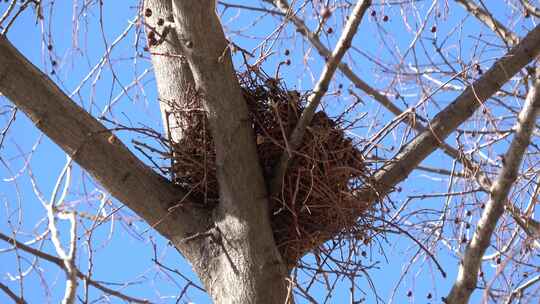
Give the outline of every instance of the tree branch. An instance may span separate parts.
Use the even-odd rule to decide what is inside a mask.
[[[5,285],[0,282],[0,290],[4,291],[16,304],[25,304],[27,303],[23,298],[16,295],[9,287]]]
[[[472,293],[476,288],[478,273],[484,253],[489,245],[491,237],[496,227],[497,222],[504,212],[504,206],[511,188],[517,177],[520,166],[525,152],[530,142],[532,132],[535,126],[536,117],[540,114],[540,81],[537,77],[535,81],[534,87],[530,90],[523,108],[518,118],[515,137],[512,141],[510,146],[504,157],[503,166],[497,178],[492,185],[491,190],[490,198],[482,215],[478,223],[477,228],[469,244],[466,249],[460,265],[457,278],[453,286],[447,299],[447,303],[467,303]]]
[[[0,232],[0,239],[8,243],[9,243],[15,247],[24,251],[39,258],[55,264],[65,270],[66,270],[66,266],[63,259],[53,256],[39,250],[35,249],[4,234]],[[82,273],[75,267],[74,270],[77,276],[81,279],[86,281],[90,285],[108,294],[119,298],[120,299],[133,303],[147,304],[151,302],[144,300],[138,299],[133,297],[122,294],[122,293],[104,286],[95,281],[91,279],[86,275]]]
[[[290,7],[286,0],[263,0],[272,4],[286,14],[286,19],[291,20],[297,29],[297,31],[305,37],[315,48],[323,58],[330,58],[332,55],[330,51],[324,45],[320,40],[318,35],[310,31],[304,21],[297,16],[290,14]],[[383,94],[382,94],[377,90],[373,88],[359,77],[343,62],[339,62],[337,66],[342,73],[359,89],[371,96],[392,113],[397,116],[401,115],[403,111],[397,107],[394,103]]]
[[[540,52],[540,26],[536,26],[520,43],[499,60],[480,78],[471,85],[447,107],[437,114],[429,124],[429,127],[418,135],[409,143],[394,157],[393,161],[389,162],[375,173],[374,178],[377,190],[366,190],[365,197],[369,200],[374,200],[386,193],[395,185],[405,179],[416,166],[443,143],[444,139],[475,112],[481,105],[515,74],[533,60]]]
[[[271,195],[277,195],[281,190],[282,180],[285,175],[289,161],[293,157],[294,150],[298,149],[301,144],[306,128],[310,124],[315,112],[319,105],[322,98],[326,93],[329,85],[339,64],[346,52],[349,48],[366,11],[371,4],[371,0],[358,0],[348,20],[333,52],[327,59],[325,66],[315,87],[312,94],[308,97],[308,103],[291,135],[288,145],[289,151],[284,151],[275,169],[271,185]]]
[[[77,105],[50,80],[45,74],[40,71],[18,51],[11,44],[5,37],[0,36],[0,91],[30,118],[37,127],[57,144],[82,167],[94,177],[103,187],[147,222],[168,238],[174,235],[185,236],[189,231],[195,229],[206,215],[201,210],[192,208],[179,208],[172,214],[168,208],[181,202],[187,205],[186,192],[168,182],[144,164],[113,134],[94,118]]]
[[[519,37],[509,30],[501,23],[492,16],[489,12],[484,9],[480,7],[470,0],[454,0],[463,6],[466,10],[472,14],[494,32],[509,46],[513,46],[519,42]]]

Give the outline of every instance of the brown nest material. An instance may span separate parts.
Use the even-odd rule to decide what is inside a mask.
[[[358,217],[366,214],[369,209],[366,202],[354,195],[358,189],[366,187],[368,172],[361,154],[351,139],[347,138],[337,122],[328,117],[324,112],[317,112],[314,117],[304,137],[301,147],[294,153],[294,157],[288,168],[280,195],[272,198],[270,208],[275,239],[282,255],[289,264],[294,264],[306,253],[320,245],[327,240],[344,234],[362,238],[366,233],[370,224],[360,224]],[[286,149],[284,134],[287,138],[292,132],[304,108],[305,96],[280,88],[279,83],[272,79],[246,73],[239,76],[243,89],[256,139],[259,158],[267,184],[272,180],[272,172],[281,155]],[[180,113],[184,122],[183,139],[174,146],[175,155],[173,169],[175,176],[175,182],[191,189],[192,198],[212,206],[218,202],[218,184],[216,179],[215,156],[212,140],[200,99],[194,96]]]

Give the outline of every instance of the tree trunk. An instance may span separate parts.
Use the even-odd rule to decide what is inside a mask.
[[[158,34],[152,34],[159,42],[149,40],[159,93],[162,112],[171,111],[171,102],[177,109],[185,106],[186,92],[195,88],[202,97],[214,140],[220,201],[213,214],[206,232],[198,232],[187,238],[183,236],[173,238],[174,243],[192,264],[215,303],[285,303],[288,295],[286,281],[287,271],[275,244],[269,218],[267,193],[259,163],[247,110],[235,72],[221,24],[215,10],[215,1],[166,1],[150,0],[145,2],[144,12],[151,16],[146,19],[151,32],[155,28]],[[181,127],[170,135],[175,142],[182,137]],[[163,31],[173,19],[175,28],[164,37]],[[172,125],[182,127],[182,120],[180,116]]]

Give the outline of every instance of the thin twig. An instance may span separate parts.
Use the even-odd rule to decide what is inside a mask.
[[[513,46],[519,42],[519,37],[509,30],[501,23],[497,20],[486,10],[476,4],[470,0],[454,0],[463,6],[466,10],[472,14],[483,23],[499,36],[508,46]]]
[[[447,299],[447,303],[467,303],[471,294],[476,288],[478,278],[478,274],[483,256],[487,248],[490,244],[490,240],[498,221],[504,212],[504,206],[511,188],[516,179],[524,154],[530,142],[531,135],[534,128],[535,120],[540,111],[540,80],[536,79],[534,87],[530,91],[528,95],[524,106],[518,118],[515,137],[512,141],[510,146],[504,157],[503,166],[497,178],[492,185],[491,190],[490,198],[479,221],[475,232],[470,243],[466,249],[460,264],[458,275]]]
[[[57,265],[62,268],[66,267],[65,266],[64,261],[60,258],[51,255],[26,245],[0,232],[0,239],[12,245],[37,257]],[[138,299],[127,295],[122,294],[122,293],[104,286],[97,282],[91,279],[86,275],[82,273],[77,269],[75,268],[76,273],[79,278],[86,281],[90,285],[110,295],[126,301],[134,303],[147,304],[151,303],[150,301]]]
[[[275,169],[271,186],[271,194],[276,194],[280,192],[283,177],[284,177],[289,162],[293,155],[291,152],[295,150],[300,146],[307,127],[310,123],[319,105],[322,98],[327,92],[329,84],[333,77],[338,65],[341,61],[344,55],[349,48],[365,13],[371,4],[371,0],[359,0],[356,4],[353,10],[332,54],[329,58],[319,79],[315,87],[313,92],[308,99],[308,103],[301,116],[295,128],[292,133],[289,143],[290,151],[285,151],[282,155],[278,164]]]

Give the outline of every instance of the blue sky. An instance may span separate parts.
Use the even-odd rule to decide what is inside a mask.
[[[157,94],[152,73],[144,73],[151,67],[148,54],[143,51],[144,39],[139,37],[140,25],[134,24],[123,40],[115,46],[103,68],[87,77],[111,44],[132,22],[138,11],[138,1],[106,1],[101,13],[98,6],[83,12],[69,1],[58,1],[53,8],[45,6],[46,16],[53,16],[51,24],[37,22],[32,9],[23,13],[9,32],[8,38],[27,58],[44,71],[68,94],[74,92],[84,78],[88,79],[72,99],[97,117],[113,99],[116,104],[105,114],[108,118],[133,127],[146,126],[162,131],[156,98]],[[161,303],[172,303],[187,282],[175,274],[159,269],[153,261],[155,247],[159,260],[171,268],[177,269],[192,280],[196,279],[189,266],[168,243],[124,207],[116,215],[120,219],[105,223],[93,231],[92,239],[93,279],[119,283],[132,282],[122,288],[125,293]],[[45,229],[44,210],[34,194],[27,166],[31,169],[40,190],[49,197],[67,158],[56,145],[37,131],[23,114],[19,113],[0,153],[3,162],[10,164],[1,168],[0,197],[2,205],[0,216],[0,231],[7,234],[14,229],[9,225],[20,225],[19,241],[28,240]],[[448,275],[444,280],[430,259],[423,253],[417,256],[418,246],[408,238],[389,233],[376,244],[362,248],[369,253],[362,263],[377,265],[367,272],[383,302],[388,301],[395,286],[400,283],[393,296],[394,303],[439,303],[455,278],[458,261],[445,250],[440,250],[438,258]],[[384,37],[403,52],[415,37],[405,29],[398,6],[376,5],[367,13],[376,12],[376,17],[366,16],[352,45],[382,61],[390,61],[393,55],[380,38]],[[263,64],[267,73],[274,74],[286,48],[291,50],[292,66],[282,66],[280,74],[289,89],[304,91],[311,89],[323,66],[323,61],[305,40],[293,38],[298,34],[289,25],[272,49],[276,52]],[[245,49],[252,50],[279,24],[279,20],[268,17],[262,18],[230,9],[221,17],[229,38]],[[52,264],[40,260],[36,266],[42,270],[42,278],[35,271],[25,278],[23,287],[29,303],[58,302],[63,293],[64,273]],[[356,50],[350,50],[346,58],[356,72],[373,86],[393,93],[398,92],[405,97],[396,102],[404,109],[418,100],[419,92],[407,85],[390,85],[391,78],[377,73],[373,63]],[[94,213],[100,203],[100,188],[75,165],[68,201],[81,210]],[[396,194],[391,198],[399,204],[407,195],[446,191],[447,179],[416,170],[411,175],[412,182],[403,183],[406,194]],[[431,39],[455,29],[463,19],[464,10],[452,6],[452,11],[445,11],[443,4],[438,4],[437,9],[428,14],[427,28],[437,26],[437,33],[424,32],[421,38]],[[472,18],[467,18],[457,34],[449,38],[472,52],[462,54],[468,60],[475,60],[476,39],[471,38],[480,32],[486,34],[489,41],[497,40]],[[357,136],[368,137],[393,116],[364,95],[366,104],[355,111],[353,115],[380,113],[377,121],[364,121],[357,130]],[[18,291],[20,286],[6,274],[17,274],[17,254],[12,252],[0,255],[0,281]],[[349,300],[350,283],[344,280],[337,283],[337,291],[327,303],[344,303]],[[328,97],[324,106],[331,114],[353,98],[345,91],[339,98]],[[408,208],[414,210],[440,207],[443,199],[426,199],[413,201]],[[435,153],[422,164],[450,169],[451,161],[440,153]],[[357,280],[358,286],[364,290],[367,303],[377,303],[365,275]],[[80,257],[77,262],[81,270],[88,271],[88,248],[82,240],[79,245]],[[209,298],[191,287],[183,300],[208,304]],[[501,52],[482,52],[482,64],[486,70]],[[148,140],[138,134],[120,131],[119,136],[131,147],[131,139]],[[417,4],[420,19],[427,15],[432,1],[422,1]],[[341,82],[348,89],[352,85],[338,73],[330,89],[334,93]],[[494,4],[494,15],[505,21],[511,13]],[[448,92],[436,96],[442,107],[457,94]],[[384,143],[392,146],[404,129],[401,125]],[[332,48],[339,33],[324,36],[322,40]],[[320,284],[313,293],[317,299],[324,300],[324,287]],[[27,255],[20,262],[24,269],[36,262]],[[415,262],[400,282],[400,275],[413,256]],[[122,205],[113,199],[104,209],[108,212]],[[437,112],[437,106],[429,106],[423,114],[431,117]],[[54,249],[46,241],[42,250],[52,253]],[[340,17],[337,11],[333,27],[339,28]],[[2,109],[10,105],[8,100],[0,99]],[[425,62],[427,54],[418,53],[416,57]],[[83,240],[87,236],[82,225],[79,230]],[[525,27],[516,27],[518,34],[525,34]],[[382,15],[390,16],[388,22],[379,21]],[[122,96],[122,87],[128,88],[128,96]],[[93,300],[101,294],[91,289]],[[236,64],[241,69],[240,57],[235,57]],[[234,1],[240,3],[253,5],[252,1]],[[0,293],[0,303],[8,300]],[[111,298],[110,303],[119,303],[119,299]],[[78,20],[76,28],[72,23],[73,17]],[[129,85],[141,76],[136,86]],[[413,291],[413,297],[407,297],[408,290]],[[0,13],[7,5],[1,2]],[[412,28],[421,25],[411,21]],[[100,18],[106,31],[101,31]],[[51,51],[46,50],[49,43],[53,46]],[[480,213],[476,208],[472,218]],[[38,141],[37,149],[29,154]],[[7,115],[0,118],[7,123]],[[47,281],[48,290],[41,281]],[[477,291],[475,300],[482,294]],[[0,244],[1,251],[7,244]]]

